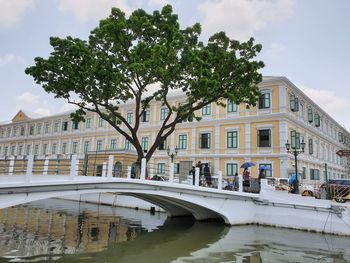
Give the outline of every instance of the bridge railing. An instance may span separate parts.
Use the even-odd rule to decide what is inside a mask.
[[[76,176],[87,176],[127,178],[133,179],[167,181],[168,183],[194,185],[200,187],[208,187],[220,189],[224,189],[226,184],[220,170],[212,175],[210,182],[206,180],[205,176],[200,175],[199,168],[196,168],[194,173],[186,169],[182,169],[172,163],[169,166],[159,165],[152,160],[147,163],[144,158],[139,164],[133,160],[118,160],[112,155],[97,155],[93,158],[79,158],[75,155],[68,155],[66,156],[56,155],[55,158],[47,156],[43,158],[38,158],[32,155],[19,158],[14,157],[0,160],[0,173],[12,177],[19,175],[25,176],[27,181],[40,176],[63,176],[73,178]],[[241,177],[235,190],[243,191],[242,182]]]

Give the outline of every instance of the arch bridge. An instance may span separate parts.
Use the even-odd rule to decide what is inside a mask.
[[[76,159],[73,155],[71,162],[70,170],[68,175],[50,175],[46,174],[33,176],[33,158],[28,159],[26,175],[15,175],[11,172],[4,176],[0,176],[0,209],[37,200],[80,194],[109,192],[136,197],[154,204],[164,209],[169,216],[184,216],[193,215],[196,220],[223,219],[225,223],[230,225],[251,224],[260,224],[277,226],[343,235],[350,235],[350,207],[337,205],[328,200],[319,200],[312,197],[304,197],[294,194],[289,194],[284,191],[276,191],[273,187],[268,185],[266,179],[261,179],[261,190],[259,194],[242,192],[242,181],[238,182],[240,191],[230,191],[222,189],[221,180],[221,174],[219,174],[217,189],[204,187],[198,185],[200,171],[196,170],[196,185],[175,183],[173,169],[170,170],[169,181],[160,181],[146,180],[145,175],[146,167],[144,159],[141,168],[141,179],[130,179],[130,168],[127,178],[111,178],[113,159],[109,162],[107,171],[102,177],[90,176],[77,176]]]

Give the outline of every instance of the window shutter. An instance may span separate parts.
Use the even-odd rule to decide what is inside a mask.
[[[297,131],[293,130],[291,132],[291,148],[294,149],[296,148],[296,132]]]
[[[264,95],[261,95],[259,98],[259,109],[265,108],[264,107]]]
[[[291,94],[290,97],[290,108],[293,113],[295,110],[295,95]]]
[[[313,153],[313,140],[311,139],[309,139],[309,154],[312,155]]]
[[[295,110],[293,111],[298,112],[299,110],[299,99],[297,98],[295,98]]]
[[[315,113],[315,125],[316,127],[320,127],[320,115],[317,113]]]
[[[309,123],[312,123],[313,121],[313,112],[311,107],[309,107],[308,110],[308,119]]]

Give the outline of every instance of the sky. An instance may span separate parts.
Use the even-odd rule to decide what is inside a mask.
[[[267,76],[285,76],[302,90],[341,125],[350,131],[350,118],[347,112],[350,107],[350,89],[348,80],[350,76],[350,1],[346,0],[178,0],[8,0],[0,0],[0,122],[11,120],[20,109],[44,115],[48,115],[70,110],[71,106],[63,100],[54,99],[53,94],[48,94],[29,76],[24,73],[25,68],[34,64],[34,57],[47,57],[52,50],[49,41],[50,36],[64,37],[69,36],[87,39],[90,31],[98,25],[98,21],[108,16],[112,7],[118,7],[128,14],[139,7],[150,12],[168,4],[173,5],[174,12],[178,14],[181,26],[185,27],[198,22],[202,25],[202,36],[204,40],[216,32],[224,31],[233,39],[244,41],[252,37],[264,47],[258,58],[266,62],[262,73]]]

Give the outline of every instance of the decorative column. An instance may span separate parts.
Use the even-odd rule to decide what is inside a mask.
[[[196,128],[192,128],[191,144],[191,148],[192,154],[195,154],[196,152]]]
[[[287,121],[283,120],[282,119],[279,123],[279,146],[280,159],[279,157],[280,163],[280,169],[279,174],[280,172],[280,178],[288,178],[288,158],[285,146],[286,141],[287,143],[288,135],[288,125]],[[285,89],[284,85],[282,90],[285,95]],[[281,98],[280,100],[280,105],[281,105]],[[280,86],[280,91],[281,91],[281,87]],[[280,97],[281,95],[281,93],[280,92]],[[285,104],[282,104],[283,105],[285,106]]]
[[[246,154],[250,154],[251,144],[251,124],[249,123],[248,122],[245,126],[245,152]]]
[[[285,85],[280,85],[279,88],[279,111],[282,112],[286,112],[286,89],[287,89]]]

